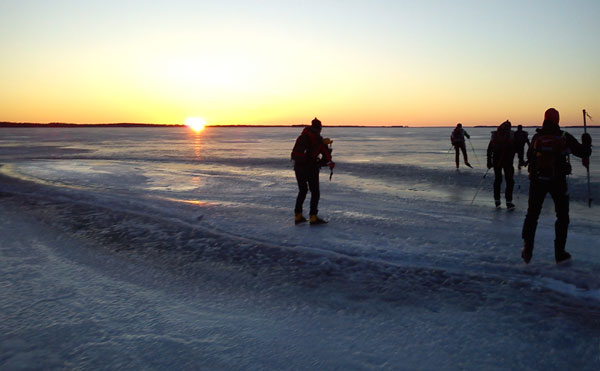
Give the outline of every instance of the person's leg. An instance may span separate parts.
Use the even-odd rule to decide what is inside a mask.
[[[296,200],[295,209],[295,213],[302,213],[303,203],[307,195],[308,189],[308,179],[305,168],[299,168],[295,170],[296,180],[297,180],[299,191]]]
[[[455,153],[455,160],[456,168],[459,168],[459,145],[454,145]]]
[[[318,205],[320,197],[319,178],[319,167],[314,167],[316,168],[311,168],[308,172],[308,185],[311,193],[310,210],[310,215],[316,215],[318,212]]]
[[[494,167],[494,174],[495,176],[493,185],[494,201],[495,199],[497,205],[495,206],[498,206],[498,202],[500,199],[500,192],[502,181],[502,168],[500,167]]]
[[[557,262],[568,259],[570,256],[565,250],[568,231],[568,226],[570,221],[569,216],[569,199],[567,182],[565,181],[560,181],[552,185],[550,192],[554,202],[556,215],[557,218],[555,224],[555,257]]]
[[[465,164],[468,164],[468,157],[466,149],[466,144],[464,143],[462,143],[460,147],[460,148],[462,152]]]
[[[524,146],[520,146],[520,144],[518,148],[517,147],[518,163],[518,169],[520,170],[523,165],[524,167]]]
[[[531,259],[532,251],[534,247],[534,243],[538,219],[540,214],[545,196],[547,192],[547,188],[545,184],[532,180],[530,183],[529,190],[528,207],[522,230],[522,237],[524,241],[524,248],[522,256],[527,263]],[[528,253],[528,258],[525,257]]]
[[[514,181],[514,168],[512,164],[508,165],[510,166],[505,166],[504,169],[504,174],[506,182],[505,195],[505,199],[507,203],[512,203],[514,186],[515,182]]]

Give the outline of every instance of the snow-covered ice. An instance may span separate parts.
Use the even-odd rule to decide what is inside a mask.
[[[570,177],[571,219],[567,249],[573,256],[571,267],[556,266],[553,259],[554,216],[551,198],[546,200],[539,224],[533,260],[528,266],[522,264],[520,231],[525,214],[528,183],[525,170],[516,174],[515,211],[494,210],[491,194],[491,176],[484,178],[485,151],[491,128],[467,128],[475,151],[469,148],[470,161],[476,168],[454,170],[454,154],[448,151],[450,128],[324,128],[323,135],[334,139],[335,170],[331,182],[326,171],[321,174],[320,215],[331,222],[326,226],[293,225],[293,209],[297,188],[288,155],[300,128],[209,128],[198,134],[183,128],[88,128],[2,129],[0,147],[0,369],[403,369],[600,369],[600,217],[597,206],[587,207],[587,179],[578,159],[572,158],[575,173]],[[600,154],[592,154],[591,197],[600,202],[598,183]],[[578,137],[582,129],[568,129]]]

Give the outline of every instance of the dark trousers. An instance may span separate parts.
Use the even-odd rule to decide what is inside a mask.
[[[504,172],[504,176],[506,181],[505,198],[507,202],[511,202],[512,200],[514,185],[514,168],[512,164],[501,167],[495,166],[494,171],[495,177],[493,186],[494,198],[496,200],[500,200],[500,193],[502,181],[502,172]]]
[[[296,201],[295,209],[295,213],[301,213],[303,208],[303,203],[307,195],[307,193],[310,189],[311,194],[310,207],[310,215],[316,215],[318,212],[318,205],[320,196],[319,181],[319,167],[313,166],[309,166],[305,167],[298,167],[294,168],[299,190]]]
[[[549,193],[553,199],[557,218],[555,224],[555,253],[558,257],[564,252],[566,244],[569,221],[569,201],[568,188],[566,179],[558,179],[560,180],[549,181],[531,180],[529,190],[529,197],[527,214],[524,223],[522,233],[522,237],[525,241],[525,245],[533,249],[537,223],[546,194]]]
[[[523,165],[524,167],[524,146],[518,145],[516,149],[516,151],[518,158],[519,163],[518,164],[519,170]]]
[[[459,166],[459,148],[461,152],[462,150],[463,157],[466,164],[468,162],[468,158],[466,148],[466,146],[464,142],[460,143],[456,143],[454,146],[455,150],[455,159],[457,169]]]

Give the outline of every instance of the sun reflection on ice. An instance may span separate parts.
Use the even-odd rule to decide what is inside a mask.
[[[192,129],[193,139],[193,144],[194,157],[198,160],[202,159],[202,140],[203,142],[202,133],[206,125],[206,121],[203,118],[199,117],[190,117],[186,119],[186,126]]]
[[[197,160],[201,160],[203,156],[202,155],[202,137],[199,132],[196,132],[194,137],[193,146],[194,156]]]

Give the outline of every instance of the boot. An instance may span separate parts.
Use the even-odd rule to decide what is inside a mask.
[[[320,218],[315,214],[316,215],[310,215],[310,224],[313,225],[324,224],[328,223],[328,222]]]
[[[557,264],[562,264],[570,261],[571,257],[571,256],[568,252],[564,251],[555,254],[555,259]]]
[[[469,167],[469,168],[473,168],[469,162],[465,162],[465,165]]]
[[[303,213],[295,213],[295,224],[299,224],[307,221],[307,219],[301,214]]]
[[[527,264],[531,261],[532,257],[532,253],[533,247],[534,246],[528,245],[525,241],[524,248],[522,249],[521,256],[526,264]]]
[[[515,205],[510,201],[509,200],[506,204],[507,209],[509,210],[513,210],[515,209]]]
[[[557,264],[567,263],[570,261],[571,257],[569,253],[565,251],[565,247],[566,241],[563,243],[557,242],[555,239],[555,245],[554,243],[555,251],[555,260]]]
[[[498,199],[496,199],[495,202],[495,206],[496,208],[500,208],[501,204],[501,201]]]

